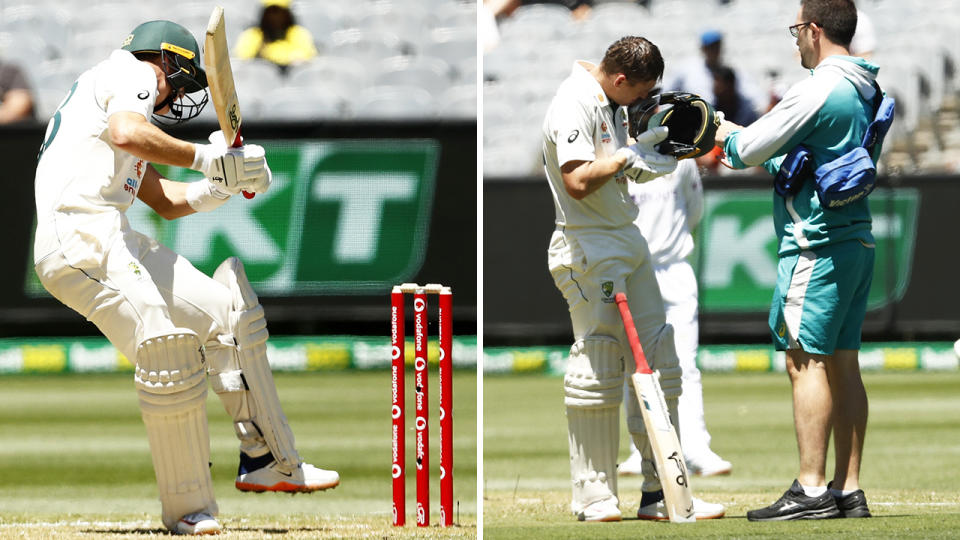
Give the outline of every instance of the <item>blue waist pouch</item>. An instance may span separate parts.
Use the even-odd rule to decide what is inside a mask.
[[[870,194],[876,186],[876,168],[875,161],[878,156],[880,146],[893,121],[896,102],[892,98],[883,96],[877,85],[875,100],[877,109],[874,120],[869,124],[861,145],[843,155],[812,170],[813,162],[809,150],[801,145],[797,146],[787,154],[774,180],[774,187],[777,193],[785,198],[796,194],[807,179],[811,178],[815,181],[818,197],[823,208],[836,209],[863,198]]]
[[[822,207],[833,209],[839,208],[869,195],[873,190],[876,184],[876,167],[868,151],[862,147],[858,147],[844,155],[817,168],[814,174],[817,192]]]

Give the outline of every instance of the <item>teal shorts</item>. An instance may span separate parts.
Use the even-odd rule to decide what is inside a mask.
[[[861,334],[874,267],[874,248],[858,240],[851,240],[779,258],[777,283],[769,316],[771,334],[776,350],[801,349],[814,354],[832,354],[837,349],[860,350]]]

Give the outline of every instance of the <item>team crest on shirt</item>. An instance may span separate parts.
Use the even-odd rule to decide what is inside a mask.
[[[603,295],[602,302],[610,303],[614,301],[612,297],[614,289],[614,285],[613,281],[603,281],[600,286],[602,295]]]
[[[137,277],[141,276],[141,270],[139,266],[136,262],[132,261],[128,263],[128,267]]]
[[[145,161],[142,159],[138,159],[135,165],[135,171],[138,178],[142,178],[144,174],[145,165]]]

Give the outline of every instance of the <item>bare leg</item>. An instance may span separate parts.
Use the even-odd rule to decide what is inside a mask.
[[[787,351],[786,367],[792,384],[795,427],[799,453],[800,469],[797,479],[804,486],[824,486],[826,459],[834,407],[826,366],[830,361],[830,356],[812,354],[798,349]]]
[[[868,413],[868,401],[860,374],[857,350],[837,350],[826,367],[834,402],[833,429],[836,462],[832,488],[852,491],[859,489],[859,473]]]

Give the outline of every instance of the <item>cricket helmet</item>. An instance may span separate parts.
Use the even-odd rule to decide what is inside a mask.
[[[172,91],[166,100],[155,107],[154,119],[166,124],[176,124],[198,116],[208,101],[206,74],[200,60],[200,49],[194,37],[182,26],[171,21],[157,20],[146,22],[136,27],[124,40],[121,48],[137,55],[148,53],[159,54],[161,59],[161,65]],[[155,112],[169,105],[171,111],[165,115],[160,115]]]
[[[675,156],[678,160],[699,157],[711,151],[715,145],[715,134],[721,122],[712,106],[697,95],[684,92],[669,92],[659,95],[659,105],[669,105],[652,115],[647,125],[648,129],[660,126],[667,126],[669,130],[668,138],[655,147],[659,153]]]

